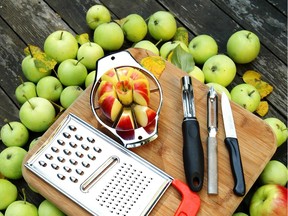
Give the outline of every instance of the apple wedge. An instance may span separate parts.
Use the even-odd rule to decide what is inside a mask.
[[[145,127],[150,124],[154,120],[156,116],[156,112],[152,109],[146,106],[139,105],[135,105],[134,108],[133,108],[137,123],[142,127]]]
[[[113,83],[103,80],[105,81],[101,81],[101,82],[98,88],[97,87],[97,92],[96,94],[99,99],[102,98],[100,97],[106,93],[111,93],[115,92],[115,87],[114,89]],[[116,98],[116,93],[115,96]]]
[[[133,88],[131,80],[127,79],[126,80],[118,81],[115,88],[116,89],[116,93],[118,97],[118,98],[123,105],[126,106],[130,105],[133,101],[133,92],[132,90]]]
[[[100,108],[105,116],[114,122],[117,117],[120,113],[122,108],[122,105],[119,100],[118,100],[115,92],[109,92],[105,93],[99,98],[98,103]]]
[[[111,82],[115,87],[117,83],[117,82],[122,80],[126,79],[126,78],[131,67],[122,67],[120,68],[112,68],[106,72],[101,76],[101,80]]]
[[[141,79],[137,80],[134,80],[133,85],[133,98],[134,102],[140,105],[147,106],[149,105],[150,97],[150,88],[149,83],[147,79]]]
[[[124,108],[122,113],[118,121],[116,127],[115,125],[116,130],[123,131],[130,131],[135,129],[134,119],[132,113],[132,112],[130,108]]]
[[[147,80],[146,76],[140,71],[137,69],[131,67],[128,72],[127,76],[133,80],[145,79]]]

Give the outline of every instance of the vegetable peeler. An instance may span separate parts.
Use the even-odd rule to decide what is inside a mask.
[[[182,97],[184,116],[182,124],[183,142],[183,152],[184,168],[185,172],[186,180],[191,190],[196,192],[201,190],[203,185],[204,171],[204,156],[203,149],[200,136],[200,131],[199,124],[197,120],[196,115],[194,101],[194,95],[193,91],[192,80],[190,76],[185,76],[181,78],[182,90]]]
[[[218,182],[217,151],[217,138],[216,138],[218,127],[218,96],[214,88],[211,86],[209,89],[207,96],[207,122],[208,134],[207,145],[208,157],[207,155],[208,161],[208,189],[207,193],[210,194],[218,194]]]

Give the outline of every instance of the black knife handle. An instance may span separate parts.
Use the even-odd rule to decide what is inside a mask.
[[[229,152],[230,160],[231,167],[234,179],[234,186],[233,190],[236,195],[239,196],[244,196],[246,191],[244,175],[243,170],[240,153],[238,142],[237,138],[234,138],[229,137],[225,138],[225,143],[227,148]]]
[[[204,156],[203,149],[200,137],[200,131],[199,124],[196,118],[184,118],[182,125],[183,141],[183,153],[184,167],[186,179],[190,189],[195,192],[200,191],[203,185],[204,173]]]

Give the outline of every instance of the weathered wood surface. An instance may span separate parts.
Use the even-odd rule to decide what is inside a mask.
[[[266,117],[275,116],[287,123],[287,0],[267,0],[243,1],[221,0],[179,0],[175,1],[163,0],[149,0],[145,1],[137,0],[132,1],[126,0],[105,0],[101,1],[83,0],[64,0],[60,1],[54,0],[1,0],[0,5],[0,13],[1,17],[0,24],[0,42],[1,46],[0,53],[0,125],[4,124],[3,117],[12,120],[17,120],[19,107],[13,92],[20,83],[18,76],[23,76],[21,70],[21,62],[24,57],[23,50],[29,43],[43,47],[45,38],[54,31],[60,29],[65,29],[75,34],[80,34],[86,32],[92,35],[92,31],[88,27],[85,21],[85,14],[88,8],[97,3],[104,4],[111,11],[113,19],[121,18],[131,13],[137,13],[147,18],[154,12],[160,10],[169,10],[176,16],[179,26],[182,25],[189,29],[189,40],[196,35],[206,33],[214,37],[219,45],[219,52],[225,53],[226,42],[231,34],[236,31],[242,29],[252,30],[259,36],[262,45],[259,57],[250,64],[242,65],[237,65],[238,73],[230,88],[242,82],[241,75],[248,69],[253,69],[260,72],[265,80],[274,86],[274,92],[266,98],[270,106],[270,110]],[[275,153],[275,158],[287,163],[287,142]],[[37,196],[33,193],[28,193],[28,199],[36,203],[41,200],[41,196]],[[17,181],[20,189],[25,183]],[[123,49],[132,45],[126,43]],[[4,149],[4,145],[0,143],[0,149]],[[31,134],[36,137],[39,134]]]

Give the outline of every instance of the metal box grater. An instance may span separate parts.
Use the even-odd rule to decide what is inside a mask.
[[[119,216],[138,215],[148,215],[157,202],[172,182],[172,178],[167,174],[110,138],[73,114],[69,114],[62,122],[55,131],[43,145],[25,164],[26,167],[42,179],[92,214],[95,215],[115,215]]]

